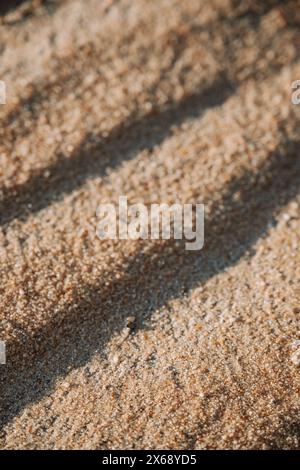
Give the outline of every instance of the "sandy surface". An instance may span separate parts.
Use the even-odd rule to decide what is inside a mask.
[[[176,0],[84,0],[15,2],[14,8],[0,6],[0,78],[7,84],[7,104],[0,106],[1,131],[0,148],[0,339],[6,341],[7,365],[0,365],[0,444],[2,449],[162,449],[300,448],[300,342],[299,318],[300,312],[300,163],[299,152],[300,106],[291,105],[291,83],[300,78],[300,6],[298,1]],[[197,202],[206,204],[205,246],[201,252],[187,252],[179,241],[100,241],[95,234],[97,204],[118,201],[119,195],[127,195],[129,202]]]

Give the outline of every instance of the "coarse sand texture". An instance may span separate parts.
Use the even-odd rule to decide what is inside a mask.
[[[0,107],[0,327],[1,354],[0,375],[0,449],[300,449],[300,104],[293,103],[293,82],[300,79],[300,1],[290,0],[156,0],[29,0],[0,3],[0,81],[5,84],[6,100]],[[141,240],[99,239],[96,233],[98,204],[118,204],[120,194],[128,197],[128,203],[205,204],[205,242],[202,251],[186,251],[184,240]]]

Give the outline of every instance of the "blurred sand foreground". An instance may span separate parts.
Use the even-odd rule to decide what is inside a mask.
[[[291,83],[300,78],[300,6],[298,1],[178,0],[66,0],[17,2],[9,8],[1,1],[0,32],[0,77],[7,85],[7,103],[0,106],[1,131],[0,148],[0,290],[1,340],[6,342],[7,365],[0,365],[0,441],[2,449],[129,449],[300,448],[299,316],[300,312],[300,160],[299,156],[300,106],[291,105]],[[97,204],[118,201],[119,195],[127,195],[129,202],[206,203],[205,248],[200,252],[187,252],[179,241],[100,241],[95,234]]]

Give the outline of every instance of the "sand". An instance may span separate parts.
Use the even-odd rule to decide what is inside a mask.
[[[300,310],[300,164],[299,151],[300,107],[291,103],[291,83],[300,78],[299,1],[167,0],[152,2],[145,0],[65,0],[13,2],[0,8],[0,77],[7,85],[7,103],[0,106],[1,132],[0,147],[0,340],[6,342],[7,364],[0,366],[0,447],[6,449],[297,449],[300,445],[300,342],[299,318]],[[119,195],[127,195],[129,203],[202,203],[206,204],[205,247],[199,252],[186,251],[183,240],[100,240],[96,235],[96,208],[101,203],[118,203]]]

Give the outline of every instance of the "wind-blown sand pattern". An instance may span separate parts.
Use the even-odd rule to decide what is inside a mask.
[[[0,148],[0,340],[6,343],[6,365],[0,364],[0,446],[7,449],[300,449],[300,327],[300,106],[291,104],[292,82],[300,78],[300,5],[298,1],[178,0],[67,0],[0,2],[0,77],[7,85],[7,103],[0,106],[1,131]],[[106,202],[118,203],[119,195],[127,195],[129,202],[202,203],[206,205],[205,247],[199,252],[186,251],[182,240],[99,240],[95,234],[97,205]]]

